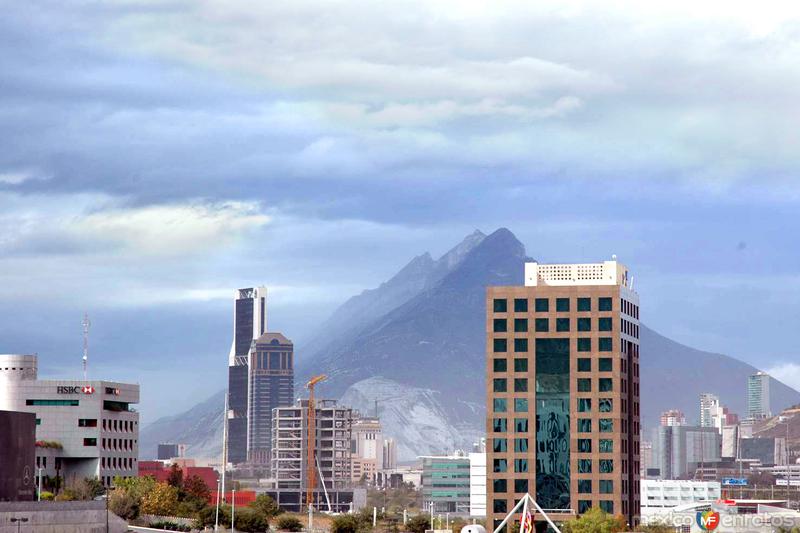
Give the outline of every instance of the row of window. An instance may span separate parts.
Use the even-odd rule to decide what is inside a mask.
[[[578,473],[592,473],[594,463],[596,462],[598,467],[598,472],[605,474],[614,472],[614,459],[599,459],[595,460],[586,458],[588,459],[578,459]],[[503,473],[508,472],[508,460],[504,458],[493,458],[492,471],[495,473]],[[513,460],[513,471],[517,473],[527,473],[529,467],[527,459],[520,458]],[[623,473],[626,473],[625,469],[626,461],[623,460]]]
[[[101,468],[118,469],[123,469],[128,470],[133,469],[136,459],[128,457],[101,457]]]
[[[639,306],[628,301],[624,299],[621,299],[621,312],[638,320],[639,318]]]
[[[528,312],[529,306],[529,299],[525,298],[513,298],[513,311],[516,313],[523,313]],[[534,308],[535,312],[550,312],[550,298],[534,298]],[[592,311],[592,298],[588,297],[578,297],[576,303],[578,312],[588,312]],[[571,312],[571,307],[570,298],[555,298],[555,308],[556,312]],[[493,312],[498,313],[508,313],[508,299],[497,298],[493,300]],[[597,300],[597,310],[602,311],[612,311],[612,297],[599,297]]]
[[[628,335],[638,339],[639,337],[639,327],[638,325],[623,319],[621,322],[621,326],[622,332]]]
[[[493,372],[500,373],[508,371],[508,360],[504,358],[493,358]],[[577,358],[577,372],[592,372],[592,360],[589,358]],[[527,358],[515,358],[513,365],[513,372],[527,372],[529,367]],[[605,358],[603,357],[598,359],[598,371],[605,372],[610,372],[613,368],[613,363],[612,358]]]
[[[496,453],[507,453],[509,450],[509,443],[507,438],[494,438],[492,441],[492,450]],[[524,453],[528,451],[529,447],[529,443],[528,438],[513,438],[513,449],[514,453]],[[613,439],[598,439],[597,451],[601,453],[613,453]],[[592,453],[592,439],[581,438],[577,440],[577,452],[582,453]]]
[[[103,419],[102,423],[102,427],[103,431],[128,432],[133,432],[138,425],[138,421],[129,420]]]
[[[599,352],[609,352],[613,351],[613,339],[610,337],[599,337],[597,347]],[[493,341],[493,351],[497,353],[504,353],[508,352],[508,340],[503,338],[495,338]],[[588,352],[592,351],[592,338],[577,338],[577,352]],[[529,343],[527,338],[518,338],[513,340],[514,352],[528,352],[529,348]]]
[[[102,438],[102,450],[125,451],[132,451],[137,443],[137,440],[133,439],[122,439]]]
[[[508,392],[508,378],[493,378],[493,392],[498,393],[504,393]],[[528,392],[528,378],[513,378],[513,392],[517,393]],[[613,392],[613,378],[597,378],[598,392]],[[578,378],[576,388],[577,392],[592,392],[592,380],[589,378]]]
[[[513,331],[519,333],[525,333],[529,331],[529,320],[526,318],[513,318]],[[509,319],[503,318],[493,318],[493,331],[496,333],[503,333],[508,332]],[[588,317],[576,318],[576,323],[577,331],[582,332],[588,332],[592,331],[592,318]],[[555,318],[555,332],[567,332],[571,331],[571,318]],[[536,318],[534,321],[534,328],[535,332],[550,332],[550,318]],[[599,317],[597,320],[597,331],[612,331],[613,322],[611,317]]]
[[[495,499],[493,502],[493,512],[498,514],[507,513],[508,511],[508,507],[507,500]],[[613,501],[607,500],[600,500],[598,503],[599,507],[608,514],[614,514],[614,508]],[[591,500],[578,500],[578,513],[582,514],[590,510],[593,504]],[[527,492],[527,488],[526,490],[515,491],[521,493]],[[607,493],[613,493],[613,489],[612,491]]]

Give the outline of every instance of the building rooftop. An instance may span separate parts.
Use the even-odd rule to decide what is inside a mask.
[[[627,267],[615,260],[598,263],[550,264],[541,264],[537,262],[530,262],[525,264],[525,286],[537,286],[541,285],[552,286],[620,285],[632,289],[632,279],[629,275]]]
[[[279,332],[266,332],[253,341],[258,344],[270,344],[293,345],[292,341]]]

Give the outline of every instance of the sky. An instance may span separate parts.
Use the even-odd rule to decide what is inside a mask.
[[[800,128],[800,6],[781,2],[494,1],[243,1],[165,0],[105,2],[0,1],[0,313],[0,353],[39,353],[42,378],[79,378],[83,313],[90,315],[90,376],[142,383],[142,422],[185,409],[224,387],[231,328],[234,288],[266,284],[270,291],[269,325],[301,345],[338,304],[360,291],[380,284],[418,253],[441,254],[475,229],[510,228],[540,261],[600,261],[615,254],[633,271],[646,325],[686,345],[736,356],[800,388],[797,332],[800,313]]]

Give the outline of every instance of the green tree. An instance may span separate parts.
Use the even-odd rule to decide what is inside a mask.
[[[126,520],[132,520],[138,518],[140,510],[139,511],[140,502],[135,499],[124,489],[117,488],[110,493],[108,505],[111,512]]]
[[[431,529],[430,521],[428,516],[423,514],[419,514],[409,519],[407,523],[406,527],[410,532],[415,533],[424,533],[426,530]]]
[[[121,476],[116,476],[114,479],[114,486],[125,490],[128,494],[128,495],[141,504],[141,502],[145,495],[153,491],[157,484],[156,480],[151,476],[122,478]]]
[[[331,533],[358,533],[360,526],[358,518],[353,514],[345,514],[334,517],[331,524]]]
[[[277,524],[277,529],[280,530],[287,531],[295,533],[303,530],[303,524],[297,517],[286,515],[279,517]]]
[[[625,518],[620,515],[615,516],[607,513],[598,507],[594,507],[575,520],[565,522],[562,526],[562,533],[617,533],[627,530]]]
[[[157,483],[152,491],[144,495],[141,501],[141,512],[144,514],[167,516],[173,515],[177,510],[178,504],[178,489],[166,483]]]
[[[253,509],[243,508],[239,509],[237,508],[235,515],[235,530],[250,533],[261,533],[265,532],[269,529],[269,525],[266,519]]]
[[[182,487],[186,494],[191,497],[201,500],[206,501],[209,499],[211,493],[209,488],[203,480],[198,475],[191,475],[184,479]]]
[[[282,513],[282,511],[271,497],[265,494],[259,494],[254,501],[249,504],[250,508],[265,520],[268,522],[270,519]]]

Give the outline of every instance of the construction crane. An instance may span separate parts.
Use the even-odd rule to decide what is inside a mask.
[[[313,377],[307,382],[306,387],[309,391],[308,408],[307,447],[306,470],[306,503],[310,508],[313,504],[313,495],[316,484],[316,470],[315,466],[316,458],[315,450],[316,440],[316,411],[314,395],[314,389],[317,384],[327,379],[327,375],[322,374]]]

